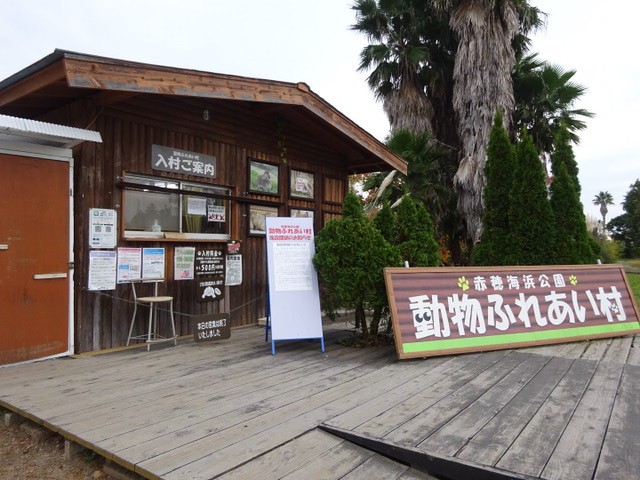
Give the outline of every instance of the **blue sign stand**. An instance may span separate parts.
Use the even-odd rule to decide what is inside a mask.
[[[309,218],[275,217],[266,217],[267,275],[267,318],[265,330],[265,342],[271,333],[272,355],[275,355],[275,343],[282,340],[319,339],[321,343],[321,352],[325,351],[317,274],[311,260],[315,251],[313,242],[313,220]]]
[[[266,314],[265,335],[265,342],[268,342],[269,334],[271,326],[270,325],[270,315],[269,288],[268,283],[267,281],[266,303]]]

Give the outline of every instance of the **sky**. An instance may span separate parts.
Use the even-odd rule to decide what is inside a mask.
[[[316,93],[381,141],[387,136],[390,127],[385,114],[366,84],[367,72],[358,72],[359,55],[367,39],[348,28],[356,21],[351,0],[182,0],[178,2],[162,0],[3,0],[0,21],[0,81],[53,52],[56,48],[132,61],[290,82],[305,82]],[[640,56],[636,50],[639,44],[635,28],[640,5],[630,0],[611,0],[605,3],[595,0],[529,0],[531,4],[548,14],[545,28],[533,35],[532,51],[539,52],[539,58],[576,72],[573,80],[588,89],[576,106],[594,112],[596,117],[587,120],[587,128],[580,133],[581,143],[574,147],[582,190],[582,200],[587,216],[600,218],[599,208],[591,202],[599,191],[612,193],[615,205],[609,207],[607,221],[623,212],[621,204],[632,183],[640,177],[640,143],[635,118],[640,110]]]

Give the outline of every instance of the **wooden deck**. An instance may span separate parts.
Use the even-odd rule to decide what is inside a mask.
[[[398,362],[393,348],[354,349],[342,346],[338,340],[350,334],[349,326],[341,323],[325,327],[326,353],[320,352],[319,341],[278,342],[276,356],[272,356],[262,328],[234,329],[231,339],[217,343],[196,343],[182,338],[177,347],[153,345],[150,353],[140,348],[99,355],[51,360],[0,368],[0,405],[47,427],[146,478],[181,479],[403,479],[433,479],[427,472],[453,479],[490,478],[594,479],[637,478],[640,471],[640,336],[550,346]]]

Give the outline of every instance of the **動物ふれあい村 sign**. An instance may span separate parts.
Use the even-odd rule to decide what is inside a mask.
[[[564,342],[626,335],[640,332],[638,311],[624,273],[623,267],[619,265],[580,266],[486,267],[446,268],[386,268],[385,274],[398,356],[402,359]]]

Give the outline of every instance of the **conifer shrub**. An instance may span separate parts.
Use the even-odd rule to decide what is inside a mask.
[[[555,264],[555,234],[553,216],[547,192],[546,179],[538,153],[530,136],[523,131],[523,136],[516,149],[517,164],[509,198],[509,250],[508,263],[515,265],[540,265]]]
[[[401,265],[397,250],[387,241],[376,227],[364,216],[361,202],[354,193],[349,193],[345,198],[343,209],[343,217],[330,220],[315,238],[316,253],[312,260],[322,282],[323,306],[331,317],[339,307],[354,310],[356,319],[356,328],[360,328],[364,337],[377,335],[380,318],[374,315],[369,323],[366,313],[371,312],[379,315],[387,304],[387,299],[384,278],[384,267]]]
[[[483,197],[484,212],[483,219],[483,234],[480,243],[476,244],[472,252],[471,263],[475,265],[505,265],[507,261],[507,254],[510,250],[509,241],[509,198],[513,182],[513,176],[516,164],[515,151],[503,123],[503,115],[499,110],[495,116],[489,139],[485,169],[486,182]]]

